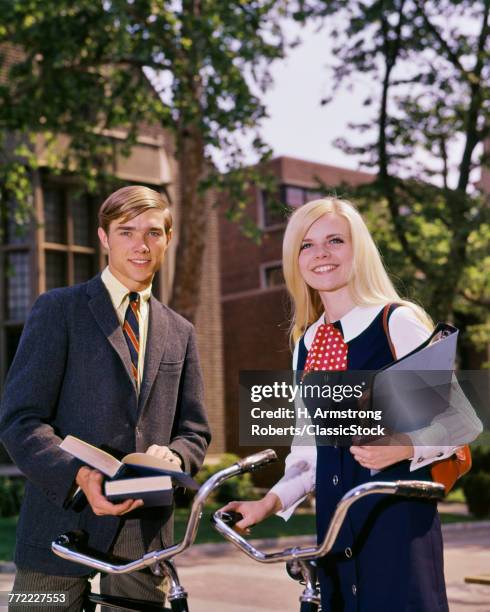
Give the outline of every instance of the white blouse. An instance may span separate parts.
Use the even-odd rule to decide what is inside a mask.
[[[464,401],[459,401],[457,413],[436,415],[429,426],[408,434],[414,447],[414,454],[410,464],[410,471],[414,470],[452,455],[456,447],[449,444],[455,420],[457,420],[458,444],[464,444],[473,441],[482,430],[482,426],[471,405],[459,388]],[[272,487],[271,492],[277,495],[281,501],[283,509],[278,515],[287,520],[305,497],[314,490],[316,475],[316,446],[313,439],[311,445],[299,444],[293,440],[290,452],[286,458],[284,476]],[[409,307],[401,306],[391,313],[389,320],[389,333],[398,359],[412,351],[427,339],[430,333]],[[345,342],[349,342],[365,330],[384,307],[382,304],[372,306],[356,306],[340,319]],[[309,327],[305,335],[306,350],[310,348],[318,327],[323,321],[323,315]],[[296,344],[293,356],[293,369],[297,368],[299,343]],[[371,475],[375,474],[378,470],[371,470]]]

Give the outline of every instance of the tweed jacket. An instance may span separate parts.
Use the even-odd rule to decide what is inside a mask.
[[[27,478],[26,491],[17,528],[16,565],[50,574],[74,576],[88,574],[88,569],[57,557],[50,551],[51,541],[58,535],[68,530],[83,529],[89,534],[89,546],[104,551],[109,549],[117,533],[121,518],[110,516],[96,516],[88,504],[78,511],[69,505],[77,472],[83,464],[58,448],[65,435],[71,434],[120,456],[134,451],[143,452],[152,444],[167,445],[181,456],[186,471],[196,473],[202,462],[211,436],[203,404],[203,388],[193,325],[151,296],[144,374],[139,395],[132,376],[129,350],[108,292],[99,275],[85,283],[71,287],[52,290],[40,296],[35,303],[24,329],[17,352],[8,375],[0,408],[0,438],[14,461]],[[141,519],[142,535],[146,545],[170,544],[172,537],[172,509],[149,508],[134,515]]]

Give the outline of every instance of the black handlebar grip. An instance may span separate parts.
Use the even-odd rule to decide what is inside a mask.
[[[88,535],[85,531],[81,530],[74,530],[62,534],[56,538],[55,542],[60,545],[65,546],[85,546],[88,542]]]
[[[231,510],[227,511],[220,511],[216,513],[225,524],[232,527],[238,522],[243,519],[243,515],[238,512]],[[215,515],[213,514],[210,519],[212,524],[216,523]]]
[[[231,527],[232,527],[237,523],[243,519],[243,515],[241,513],[231,510],[230,511],[226,511],[222,513],[221,518],[224,523]]]
[[[442,500],[445,495],[445,490],[443,485],[434,486],[436,483],[427,483],[427,486],[422,488],[416,488],[407,483],[406,484],[402,483],[397,484],[397,494],[407,497],[413,497],[421,499]]]

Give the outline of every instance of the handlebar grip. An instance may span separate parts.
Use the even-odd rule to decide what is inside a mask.
[[[400,481],[397,484],[396,494],[408,497],[412,497],[425,499],[440,500],[444,498],[445,494],[445,489],[443,485],[438,483],[426,482],[423,486],[420,482]]]
[[[232,527],[237,523],[243,519],[243,515],[241,513],[231,510],[227,511],[225,511],[221,513],[221,520],[226,524],[231,527]]]
[[[75,530],[64,533],[58,536],[55,541],[58,545],[69,547],[75,547],[86,546],[88,542],[88,535],[85,531],[81,530]]]
[[[277,461],[277,456],[274,450],[268,449],[240,459],[237,463],[242,473],[254,471],[267,464],[272,462]]]

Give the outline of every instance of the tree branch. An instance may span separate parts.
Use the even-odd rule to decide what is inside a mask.
[[[425,24],[428,29],[434,36],[439,43],[441,47],[446,53],[448,59],[460,72],[467,82],[469,78],[468,72],[465,70],[458,57],[451,48],[448,43],[443,37],[435,25],[429,19],[420,0],[414,0],[414,3],[417,8],[420,15],[423,19]]]
[[[487,308],[490,308],[490,299],[474,297],[466,290],[459,290],[458,293],[465,299],[469,302],[473,304]]]

